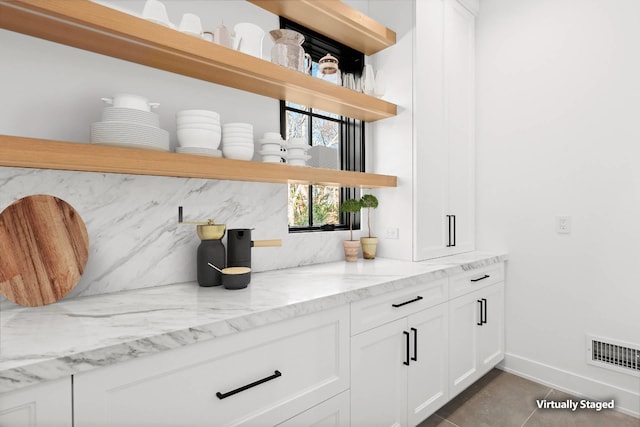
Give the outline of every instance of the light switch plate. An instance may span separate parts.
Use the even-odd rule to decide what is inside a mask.
[[[557,216],[556,219],[556,232],[559,234],[570,234],[571,232],[571,216]]]

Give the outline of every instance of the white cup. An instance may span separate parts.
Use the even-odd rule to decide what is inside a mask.
[[[185,13],[182,17],[179,27],[179,31],[200,37],[202,36],[202,26],[201,21],[198,15],[191,13]]]
[[[143,18],[159,23],[169,26],[169,20],[165,5],[158,0],[146,0],[143,11]]]

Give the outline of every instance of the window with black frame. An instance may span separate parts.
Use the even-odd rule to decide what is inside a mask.
[[[326,167],[344,170],[364,172],[364,151],[365,125],[362,121],[286,101],[281,101],[281,132],[286,139],[301,138],[312,148],[307,152],[316,158],[314,164],[319,167]],[[358,190],[350,188],[289,184],[288,218],[289,232],[319,231],[349,229],[348,216],[340,212],[341,201],[359,197]],[[338,59],[340,75],[353,74],[357,79],[361,73],[364,61],[363,54],[282,17],[279,27],[300,32],[305,38],[303,45],[304,51],[312,58],[311,76],[318,76],[319,60],[329,54]],[[357,214],[352,228],[359,229],[361,220]]]

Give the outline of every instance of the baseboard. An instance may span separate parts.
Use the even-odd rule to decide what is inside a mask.
[[[635,391],[619,388],[615,386],[588,378],[574,373],[512,354],[505,354],[505,359],[496,367],[505,371],[564,392],[583,398],[596,400],[605,396],[609,399],[615,398],[616,410],[629,415],[640,418],[640,389]]]

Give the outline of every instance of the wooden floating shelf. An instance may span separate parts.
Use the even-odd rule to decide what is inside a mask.
[[[55,42],[234,88],[276,99],[284,100],[369,122],[397,115],[396,105],[269,62],[177,31],[87,0],[1,0],[0,5],[0,27]],[[312,4],[316,0],[299,2]],[[282,3],[299,3],[291,0]]]
[[[383,25],[338,0],[248,0],[252,3],[275,14],[289,19],[367,55],[372,55],[396,43],[396,33]]]
[[[309,184],[361,188],[397,187],[397,177],[393,176],[308,167],[227,159],[140,149],[125,148],[92,144],[65,142],[13,136],[0,135],[0,166],[110,173],[227,180],[275,183]]]

